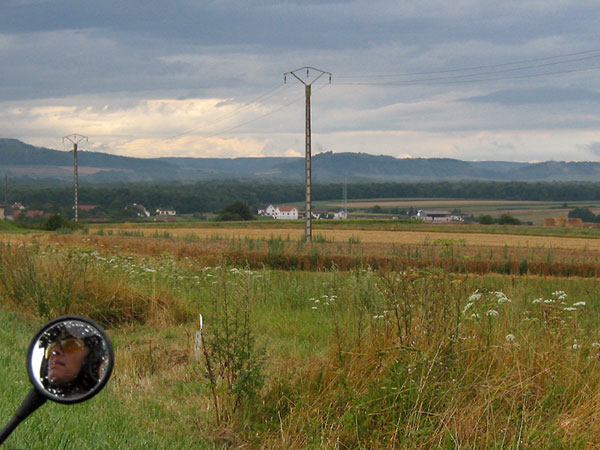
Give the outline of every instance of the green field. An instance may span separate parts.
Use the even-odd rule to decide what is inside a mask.
[[[88,235],[24,235],[21,243],[14,234],[4,235],[0,247],[0,347],[5,369],[0,377],[0,385],[5,396],[0,412],[7,422],[29,388],[23,360],[29,339],[44,320],[64,314],[86,315],[104,325],[114,342],[116,355],[115,372],[105,391],[85,404],[70,406],[48,404],[23,423],[4,445],[8,448],[316,448],[583,448],[600,445],[600,428],[596,420],[600,398],[600,284],[597,278],[535,276],[522,268],[515,274],[468,272],[469,246],[454,241],[455,248],[433,244],[444,228],[427,227],[431,241],[416,259],[426,265],[395,270],[376,270],[367,264],[371,249],[357,237],[341,246],[325,239],[309,245],[280,239],[192,238],[188,231],[178,237],[173,226],[155,230],[147,238],[126,224],[109,235],[106,227],[88,231]],[[308,261],[321,261],[334,250],[359,262],[348,271],[326,264],[314,270],[276,270],[288,248]],[[204,346],[196,358],[193,341],[200,313],[204,318]],[[389,223],[360,223],[365,233],[383,232]],[[508,227],[503,232],[524,232],[532,227]],[[236,251],[240,264],[224,255]],[[495,252],[502,258],[511,248]],[[398,264],[404,250],[397,246]]]

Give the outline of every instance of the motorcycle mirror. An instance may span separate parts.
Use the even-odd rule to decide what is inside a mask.
[[[72,404],[86,400],[97,394],[106,384],[111,375],[114,361],[114,352],[110,339],[102,328],[90,319],[77,316],[64,316],[53,320],[40,329],[31,341],[27,355],[27,364],[29,377],[35,389],[48,399],[60,403]]]
[[[16,427],[49,399],[58,403],[69,404],[81,402],[94,396],[105,386],[111,375],[114,363],[114,351],[110,339],[103,329],[91,319],[77,316],[63,316],[49,322],[38,331],[31,341],[27,354],[27,365],[29,377],[33,387],[11,420],[0,432],[0,446]]]

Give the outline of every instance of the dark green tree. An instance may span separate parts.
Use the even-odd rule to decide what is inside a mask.
[[[248,206],[244,202],[238,201],[224,208],[219,214],[216,220],[223,221],[247,221],[255,219]]]
[[[498,220],[498,223],[502,225],[517,225],[521,224],[521,221],[513,216],[507,213],[505,213],[500,216]]]
[[[580,218],[584,222],[595,222],[597,219],[596,215],[587,207],[580,208],[576,208],[568,212],[568,218]]]
[[[479,219],[479,223],[483,225],[489,225],[494,223],[494,220],[492,216],[490,215],[484,215]]]

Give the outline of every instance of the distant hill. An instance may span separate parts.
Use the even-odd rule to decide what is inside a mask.
[[[600,181],[600,162],[552,162],[528,163],[493,161],[466,161],[444,158],[424,158],[400,159],[389,156],[360,153],[339,153],[327,152],[314,155],[312,159],[312,170],[313,180],[318,183],[347,181],[352,182],[402,182],[471,180],[502,181]],[[302,182],[304,178],[304,158],[282,157],[247,158],[156,158],[152,159],[125,157],[96,152],[83,151],[78,153],[79,177],[81,181],[94,182],[184,182],[214,179],[280,181]],[[15,139],[0,139],[0,169],[6,169],[13,180],[69,181],[73,176],[73,154],[69,152],[32,146]]]

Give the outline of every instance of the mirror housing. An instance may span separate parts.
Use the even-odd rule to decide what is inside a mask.
[[[114,363],[114,351],[110,339],[103,329],[90,319],[78,316],[62,316],[49,322],[36,333],[29,346],[27,354],[27,367],[30,380],[36,390],[47,399],[60,403],[71,404],[87,400],[95,395],[104,387],[111,375]]]

